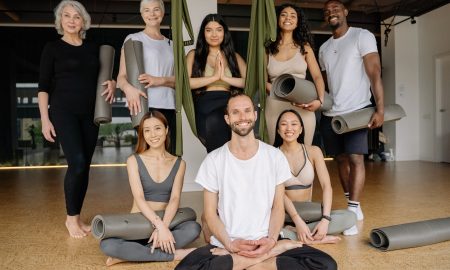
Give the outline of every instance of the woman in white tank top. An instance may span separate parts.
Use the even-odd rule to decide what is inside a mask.
[[[277,10],[277,18],[278,22],[277,33],[277,39],[267,47],[268,59],[267,69],[269,82],[267,84],[267,91],[270,93],[266,101],[266,109],[265,113],[270,143],[274,143],[275,133],[275,126],[276,120],[281,111],[288,109],[294,109],[299,112],[302,117],[306,127],[305,142],[306,145],[311,145],[313,138],[316,124],[314,111],[321,107],[324,97],[325,85],[321,74],[320,69],[312,49],[312,39],[304,13],[301,9],[291,4],[286,4],[281,6]],[[291,74],[304,80],[308,68],[317,90],[318,99],[306,104],[292,104],[276,97],[271,90],[271,83],[279,76],[283,74]]]

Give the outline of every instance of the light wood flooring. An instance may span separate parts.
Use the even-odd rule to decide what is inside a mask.
[[[416,221],[450,216],[450,164],[445,164],[414,161],[406,162],[366,163],[366,184],[362,204],[365,220],[359,223],[360,234],[356,236],[343,236],[339,244],[315,246],[332,255],[338,263],[340,269],[450,269],[450,241],[423,247],[386,252],[382,252],[371,247],[368,242],[369,232],[373,228]],[[106,257],[101,253],[97,240],[90,236],[80,240],[69,238],[64,225],[65,213],[63,189],[63,180],[65,169],[41,169],[37,170],[0,170],[0,269],[107,269],[104,265]],[[89,221],[98,213],[125,213],[129,211],[132,200],[125,167],[91,168],[91,179],[82,214],[84,220]],[[337,178],[336,168],[333,162],[328,163],[334,189],[333,209],[346,208],[346,202]],[[173,269],[177,262],[169,263],[124,263],[113,266],[109,269]],[[183,193],[182,205],[193,207],[200,216],[202,209],[202,199],[201,192]],[[314,198],[320,198],[320,187],[315,183]],[[203,244],[203,239],[199,239],[191,246],[199,246]]]

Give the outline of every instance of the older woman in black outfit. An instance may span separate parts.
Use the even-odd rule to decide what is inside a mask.
[[[90,25],[90,16],[80,2],[70,0],[60,1],[55,10],[55,27],[62,38],[46,44],[41,57],[38,100],[42,124],[42,132],[46,140],[53,142],[56,136],[59,140],[67,160],[68,168],[65,176],[64,187],[67,215],[65,224],[71,237],[82,238],[90,231],[90,227],[81,221],[80,213],[88,185],[89,170],[98,135],[98,128],[93,121],[96,93],[96,89],[99,66],[99,45],[84,40],[86,32]],[[103,93],[107,101],[112,102],[114,97],[115,81],[104,81],[105,89]]]

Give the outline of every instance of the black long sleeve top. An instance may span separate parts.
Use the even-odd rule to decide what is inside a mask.
[[[41,55],[39,85],[39,92],[45,92],[49,93],[49,99],[50,109],[69,111],[76,114],[93,114],[95,106],[96,91],[99,65],[99,45],[95,43],[84,40],[81,46],[74,46],[60,39],[47,43]]]

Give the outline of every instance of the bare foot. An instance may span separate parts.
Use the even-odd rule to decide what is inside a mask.
[[[88,235],[86,233],[80,226],[79,221],[79,215],[76,216],[67,216],[67,218],[65,224],[70,236],[74,238],[82,238]]]
[[[275,256],[276,256],[288,250],[294,249],[295,248],[302,247],[302,243],[303,242],[291,240],[286,239],[282,240],[279,240],[275,246],[270,252],[271,253]]]
[[[174,260],[179,261],[185,258],[188,254],[196,249],[197,248],[191,248],[187,249],[179,249],[175,250],[174,256]]]
[[[91,226],[87,224],[85,224],[80,218],[79,223],[79,225],[82,230],[86,233],[92,232],[91,231]]]
[[[112,257],[108,257],[106,261],[106,266],[111,266],[115,264],[117,264],[125,261],[117,258]]]
[[[338,243],[341,239],[340,237],[331,235],[326,235],[323,239],[319,240],[315,240],[314,243],[317,244],[334,244]]]
[[[219,256],[228,255],[229,253],[229,251],[224,248],[221,248],[218,247],[210,249],[210,251],[212,254],[213,255]]]

